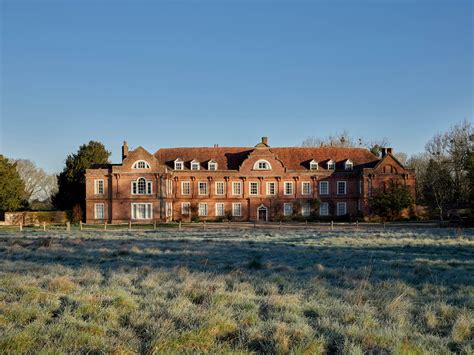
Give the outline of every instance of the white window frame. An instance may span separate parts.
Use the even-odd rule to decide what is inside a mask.
[[[134,195],[152,195],[153,193],[153,185],[151,180],[148,180],[144,177],[140,177],[135,180],[131,181],[131,194]],[[144,179],[145,181],[145,193],[139,193],[139,188],[138,183],[140,179]],[[135,187],[135,191],[134,193],[134,189]]]
[[[319,195],[328,196],[330,192],[329,187],[329,181],[320,181],[319,184]],[[322,187],[324,184],[326,187],[326,193],[323,192],[323,188]]]
[[[173,202],[166,202],[165,207],[165,217],[168,217],[172,219],[173,215]]]
[[[182,181],[181,184],[181,195],[185,195],[186,196],[191,195],[191,181]],[[188,190],[186,194],[184,186],[186,185],[188,186]]]
[[[191,203],[189,202],[182,202],[181,205],[181,215],[188,216],[191,214]]]
[[[216,171],[218,166],[218,164],[214,161],[212,160],[208,162],[208,170],[211,171]]]
[[[132,169],[150,169],[150,167],[149,163],[144,160],[139,160],[133,163],[135,164],[132,165]],[[144,165],[144,167],[141,167],[137,166],[141,163],[145,164]]]
[[[284,217],[285,216],[292,216],[294,211],[293,208],[293,203],[284,203],[283,210]],[[290,211],[287,211],[287,207],[290,207],[291,209],[291,214]]]
[[[301,204],[301,214],[306,217],[311,215],[311,204],[308,202]]]
[[[272,170],[271,164],[268,161],[264,159],[259,159],[254,163],[253,170]],[[264,164],[265,166],[266,167],[261,167],[260,164]]]
[[[249,195],[254,196],[260,195],[259,194],[259,182],[255,181],[250,181],[249,184]],[[252,185],[256,185],[256,193],[252,193]]]
[[[143,220],[152,219],[153,217],[153,204],[151,203],[131,203],[131,219],[136,220]],[[137,213],[138,211],[138,206],[142,206],[140,205],[145,205],[144,213],[144,217],[138,217]]]
[[[206,203],[199,203],[198,206],[198,215],[203,217],[208,216],[208,204]]]
[[[347,193],[347,182],[345,181],[337,181],[337,195],[346,195]],[[339,191],[340,184],[342,186],[343,184],[344,188],[344,191],[342,192]]]
[[[270,195],[276,195],[276,183],[274,182],[267,182],[266,185],[266,195],[272,196]],[[273,193],[271,193],[270,188],[270,186],[273,186]]]
[[[329,203],[327,202],[322,202],[319,207],[319,215],[322,216],[329,216]],[[324,209],[323,207],[324,205]]]
[[[319,165],[317,161],[313,160],[312,160],[309,165],[310,166],[310,170],[317,170],[319,169]]]
[[[312,185],[310,181],[302,181],[301,186],[301,194],[306,196],[311,195],[312,191]],[[308,188],[307,191],[305,191],[305,185],[309,187]]]
[[[200,170],[200,162],[196,160],[192,160],[194,161],[191,161],[190,166],[190,170],[196,171]]]
[[[354,166],[352,161],[351,160],[347,160],[345,163],[345,170],[348,171],[352,171]]]
[[[174,162],[174,170],[184,170],[184,162],[183,160],[178,158]],[[178,166],[179,163],[179,168]]]
[[[104,179],[95,179],[94,182],[94,194],[97,195],[101,195],[105,194],[105,183]],[[102,183],[101,190],[102,188],[102,192],[99,191],[99,183]]]
[[[336,210],[337,216],[343,216],[347,214],[347,203],[345,202],[337,202],[337,205]],[[342,207],[343,205],[343,209],[344,213],[340,213],[340,206]]]
[[[238,196],[242,195],[242,183],[239,181],[235,182],[232,182],[232,195],[234,196]],[[235,193],[236,191],[236,186],[238,186],[238,189],[239,193]]]
[[[198,184],[198,195],[203,196],[208,195],[209,190],[208,187],[208,182],[206,181],[199,181]],[[205,193],[202,193],[201,186],[201,184],[206,184],[202,186],[205,186]]]
[[[284,184],[284,195],[289,196],[290,196],[294,194],[294,189],[293,182],[291,181],[285,181]],[[291,190],[288,194],[287,190],[287,186],[291,186]]]
[[[331,161],[330,159],[327,163],[327,170],[331,170],[335,171],[336,169],[336,163],[335,161],[331,159]],[[332,169],[331,167],[332,165]]]
[[[215,194],[221,196],[225,195],[226,188],[225,183],[225,181],[216,181],[215,184]],[[219,193],[218,184],[222,184],[222,193]]]
[[[240,203],[232,203],[232,216],[237,217],[241,217],[242,215],[242,204]]]
[[[221,217],[225,216],[225,204],[221,202],[219,202],[215,204],[215,216],[217,217]],[[222,208],[220,212],[222,213],[219,213],[219,209]]]
[[[105,204],[103,203],[95,203],[94,206],[94,219],[99,220],[104,220],[105,218]],[[99,215],[98,211],[98,207],[101,207],[102,209],[102,217],[97,216]]]

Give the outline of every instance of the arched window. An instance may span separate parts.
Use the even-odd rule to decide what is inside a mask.
[[[256,170],[270,170],[272,169],[270,163],[267,161],[262,159],[255,162],[253,169]]]
[[[146,161],[142,160],[135,162],[132,167],[134,169],[149,169],[150,167],[150,166]]]
[[[152,181],[147,181],[145,178],[141,177],[136,180],[137,181],[132,181],[132,194],[137,195],[135,194],[142,195],[148,195],[152,194]]]
[[[145,194],[146,192],[146,180],[143,178],[139,178],[137,182],[138,190],[138,194]]]

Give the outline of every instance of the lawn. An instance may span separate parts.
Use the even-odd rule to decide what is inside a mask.
[[[253,353],[392,353],[407,354],[438,353],[473,353],[474,307],[474,231],[445,229],[420,230],[354,231],[196,230],[142,232],[92,231],[0,232],[0,352],[93,352],[140,353],[186,352]]]

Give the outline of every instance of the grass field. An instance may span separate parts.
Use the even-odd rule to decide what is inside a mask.
[[[294,353],[303,354],[328,353],[361,354],[365,352],[410,354],[435,353],[472,353],[474,323],[474,231],[435,230],[363,231],[284,231],[240,230],[129,232],[0,232],[0,353],[37,352],[65,352],[168,353],[181,352]]]

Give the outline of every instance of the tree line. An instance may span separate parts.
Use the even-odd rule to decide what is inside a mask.
[[[443,219],[470,214],[474,217],[474,128],[471,122],[464,120],[442,133],[438,133],[426,143],[424,152],[409,156],[402,152],[395,152],[395,157],[408,168],[414,169],[416,174],[416,201],[412,200],[408,191],[394,180],[384,192],[377,193],[370,201],[373,212],[387,219],[396,219],[399,215],[400,211],[414,203],[427,207],[431,218]],[[96,164],[107,164],[111,154],[101,142],[91,141],[80,146],[77,152],[66,156],[64,169],[58,174],[48,174],[29,160],[21,160],[9,159],[0,154],[0,218],[6,211],[52,209],[69,211],[72,219],[77,221],[83,218],[85,207],[85,170]],[[376,156],[381,156],[381,149],[391,144],[387,138],[379,140],[354,139],[347,131],[325,137],[309,137],[302,141],[302,146],[366,147]]]

